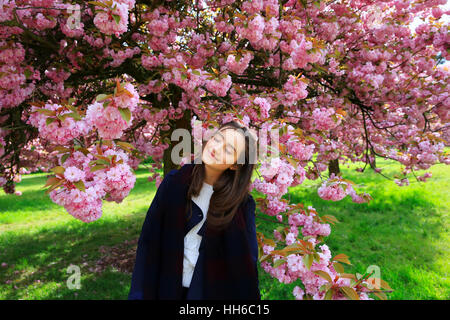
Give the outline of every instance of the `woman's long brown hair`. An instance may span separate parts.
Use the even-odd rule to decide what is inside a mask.
[[[214,183],[213,188],[214,191],[211,197],[206,221],[209,227],[215,230],[224,230],[232,220],[239,207],[248,197],[252,174],[256,163],[255,158],[251,159],[250,150],[252,150],[254,156],[256,156],[256,141],[253,135],[249,132],[247,127],[241,125],[235,121],[231,121],[220,126],[217,131],[221,131],[227,129],[240,129],[245,138],[245,150],[238,156],[237,169],[235,170],[228,169],[223,172],[218,180]],[[205,180],[205,166],[203,161],[195,161],[192,173],[191,182],[188,190],[187,197],[188,204],[185,209],[190,209],[188,220],[192,217],[192,196],[198,196]],[[203,141],[202,153],[207,142]]]

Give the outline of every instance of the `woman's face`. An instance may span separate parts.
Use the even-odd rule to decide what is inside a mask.
[[[216,132],[208,141],[202,153],[202,161],[206,164],[218,170],[222,170],[223,171],[233,166],[237,162],[238,156],[243,152],[245,152],[245,139],[243,134],[237,130],[227,128]]]

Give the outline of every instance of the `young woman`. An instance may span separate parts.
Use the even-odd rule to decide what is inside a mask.
[[[258,250],[255,223],[255,201],[248,192],[256,157],[256,140],[247,127],[234,121],[222,125],[203,146],[200,161],[198,154],[193,164],[186,164],[179,169],[170,171],[161,183],[146,216],[137,248],[135,265],[128,299],[175,299],[190,300],[235,299],[260,300],[257,266]]]

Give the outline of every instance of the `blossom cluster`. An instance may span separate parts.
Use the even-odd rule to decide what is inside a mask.
[[[252,183],[252,188],[267,195],[268,204],[265,213],[272,216],[276,215],[279,220],[282,218],[279,214],[287,209],[288,205],[283,201],[280,200],[281,196],[288,192],[288,186],[300,184],[305,180],[305,171],[303,167],[299,165],[295,168],[287,161],[279,157],[272,157],[267,161],[263,161],[259,170],[263,180],[255,179]]]
[[[318,190],[318,194],[322,199],[326,200],[339,201],[343,199],[348,193],[350,189],[348,187],[349,184],[341,179],[340,177],[332,173],[327,181],[324,181]]]
[[[206,80],[206,81],[205,85],[208,90],[220,97],[222,97],[226,95],[228,91],[232,84],[231,78],[228,74],[226,76],[218,80]]]
[[[249,63],[253,58],[253,54],[249,52],[247,52],[238,58],[235,55],[231,54],[227,57],[226,64],[227,69],[232,72],[239,75],[242,75],[249,65]]]
[[[27,122],[32,125],[38,128],[40,136],[56,144],[65,145],[75,138],[85,135],[90,131],[91,127],[90,123],[84,119],[76,120],[73,116],[73,111],[58,104],[46,103],[43,108],[36,106],[32,106],[30,116]]]
[[[100,218],[102,214],[102,199],[119,203],[126,197],[134,186],[136,178],[128,164],[129,158],[125,152],[116,148],[110,148],[103,146],[102,156],[106,157],[110,156],[114,156],[116,160],[122,162],[111,165],[99,170],[92,170],[90,162],[96,160],[93,155],[94,149],[86,155],[78,150],[74,152],[62,163],[62,167],[65,169],[63,174],[65,182],[62,186],[51,191],[50,196],[52,200],[59,205],[64,206],[68,213],[74,217],[84,222],[91,222]],[[85,187],[80,190],[78,182],[80,182]]]
[[[330,233],[330,225],[318,220],[317,212],[313,207],[309,206],[306,210],[301,210],[297,213],[290,213],[288,219],[289,227],[284,237],[278,230],[274,230],[274,236],[279,245],[284,242],[289,246],[302,244],[297,240],[298,232],[298,228],[302,227],[302,235],[309,239],[305,242],[311,246],[310,250],[314,250],[318,255],[318,260],[314,259],[309,267],[305,263],[305,258],[303,254],[289,254],[285,256],[274,252],[275,247],[267,244],[263,244],[263,253],[266,255],[272,255],[274,265],[267,261],[263,261],[261,265],[263,269],[282,283],[288,284],[300,279],[304,289],[299,286],[295,286],[293,290],[293,294],[297,300],[302,300],[306,293],[314,299],[325,299],[326,290],[322,289],[327,285],[333,285],[336,288],[351,286],[351,279],[340,277],[334,268],[331,257],[331,252],[326,244],[319,245],[318,236],[327,237]],[[367,288],[362,286],[360,294],[360,299],[370,299],[367,294]],[[331,284],[324,278],[313,272],[318,271],[328,275],[332,281]],[[347,299],[344,295],[338,291],[333,294],[333,299]],[[281,259],[286,262],[274,266]],[[368,284],[364,280],[363,283]]]
[[[25,51],[22,44],[13,42],[11,43],[0,39],[0,111],[4,108],[10,108],[16,106],[22,102],[32,93],[35,88],[34,81],[30,82],[27,82],[27,74],[30,80],[39,79],[39,72],[35,71],[33,67],[24,65],[25,55]]]
[[[121,90],[112,97],[100,101],[95,101],[93,104],[89,105],[86,114],[86,121],[92,124],[97,130],[100,136],[105,139],[117,139],[121,137],[124,130],[130,126],[133,119],[133,113],[136,109],[139,101],[139,95],[131,83],[126,83]],[[128,119],[124,118],[123,112],[129,112],[130,118]]]
[[[128,13],[134,6],[135,0],[129,0],[125,1],[121,0],[113,0],[111,6],[107,5],[108,1],[104,0],[99,1],[105,5],[103,6],[96,6],[96,10],[100,10],[95,16],[93,21],[96,27],[103,33],[107,35],[114,35],[118,36],[123,33],[127,31],[128,25]]]
[[[284,105],[289,106],[295,105],[298,101],[307,97],[308,93],[306,89],[307,85],[303,77],[298,79],[292,75],[289,75],[288,79],[283,87],[284,91],[283,95],[280,94],[279,97]]]
[[[335,114],[335,110],[332,108],[325,108],[324,107],[313,110],[312,115],[316,129],[322,131],[326,131],[334,128],[341,123],[341,119],[339,118],[338,117],[335,121],[331,116]]]

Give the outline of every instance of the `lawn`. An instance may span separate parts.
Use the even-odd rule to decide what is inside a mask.
[[[144,167],[136,171],[137,178],[136,186],[121,204],[104,202],[102,219],[87,224],[73,218],[62,208],[53,203],[41,189],[46,180],[46,174],[38,173],[24,176],[15,189],[22,191],[22,196],[0,194],[0,299],[126,299],[129,291],[131,275],[114,267],[98,268],[100,261],[106,261],[112,247],[130,252],[134,248],[148,208],[156,191],[154,184],[147,181],[148,172]],[[374,264],[380,268],[382,277],[395,291],[387,295],[391,299],[450,299],[449,260],[449,211],[450,169],[441,163],[430,169],[434,176],[425,183],[415,181],[411,174],[410,185],[402,187],[367,168],[364,173],[355,172],[356,165],[351,164],[348,169],[346,165],[341,165],[344,176],[362,187],[357,190],[368,192],[374,198],[369,204],[356,204],[348,197],[338,203],[320,199],[316,193],[320,180],[307,182],[291,189],[286,198],[314,207],[320,215],[332,214],[341,222],[332,227],[332,233],[326,240],[333,254],[346,253],[353,265],[346,267],[346,272],[364,273],[367,267]],[[293,299],[292,290],[297,283],[286,285],[271,277],[258,266],[262,299]],[[80,267],[80,289],[69,289],[67,284],[74,274],[66,272],[71,264]],[[401,166],[377,158],[377,164],[385,175],[392,176]],[[257,229],[269,237],[276,224],[256,217]]]

